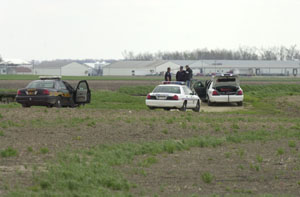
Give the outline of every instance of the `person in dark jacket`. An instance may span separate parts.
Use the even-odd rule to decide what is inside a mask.
[[[181,81],[185,82],[186,80],[186,73],[183,69],[183,66],[180,66],[180,70],[177,72],[176,77],[176,81]]]
[[[171,73],[170,72],[171,70],[169,66],[167,69],[167,72],[165,74],[165,81],[171,81]]]
[[[191,68],[187,65],[186,66],[186,72],[185,70],[186,74],[186,82],[188,87],[190,88],[190,87],[191,83],[190,85],[193,76],[193,72]]]

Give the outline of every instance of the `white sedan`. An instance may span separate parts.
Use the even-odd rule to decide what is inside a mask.
[[[201,102],[200,98],[187,87],[184,83],[176,82],[164,82],[164,84],[160,85],[157,86],[152,92],[148,94],[145,102],[149,109],[162,108],[166,110],[174,109],[178,109],[182,111],[186,111],[186,109],[194,109],[192,110],[199,113],[200,109]]]
[[[208,105],[212,105],[214,103],[233,103],[233,102],[238,104],[238,106],[242,106],[243,104],[244,94],[243,96],[243,91],[240,86],[239,76],[227,75],[223,75],[221,76],[214,76],[212,80],[208,82],[207,97]]]

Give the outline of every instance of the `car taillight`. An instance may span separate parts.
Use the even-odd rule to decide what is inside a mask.
[[[151,99],[151,97],[149,93],[147,96],[147,99]]]
[[[174,100],[179,100],[179,97],[176,95],[175,95],[171,98]]]
[[[243,95],[243,91],[241,90],[239,90],[237,94],[238,95]]]
[[[214,96],[220,95],[219,94],[215,89],[212,93],[213,97]]]
[[[22,93],[19,89],[17,92],[17,95],[21,95]]]
[[[49,95],[50,94],[49,90],[45,89],[47,90],[43,90],[43,95]]]

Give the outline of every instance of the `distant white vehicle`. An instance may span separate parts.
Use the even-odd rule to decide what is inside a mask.
[[[242,106],[243,104],[244,94],[243,96],[243,91],[240,86],[240,84],[239,77],[231,74],[226,74],[224,75],[218,76],[214,76],[211,81],[208,82],[207,87],[207,101],[209,106],[213,104],[214,103],[234,103],[234,102],[238,104],[238,106]]]
[[[201,101],[199,97],[188,88],[185,84],[186,83],[178,82],[165,82],[161,85],[158,85],[152,92],[148,94],[145,102],[149,109],[162,108],[166,110],[174,109],[178,109],[182,111],[186,111],[186,109],[191,109],[196,112],[199,112],[200,110]]]

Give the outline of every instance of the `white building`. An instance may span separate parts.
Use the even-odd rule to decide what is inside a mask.
[[[163,74],[167,69],[169,66],[171,69],[171,71],[174,75],[179,69],[180,65],[170,61],[163,61],[159,60],[157,61],[119,61],[106,66],[103,69],[103,75],[106,76],[110,76],[108,75],[115,76],[137,76],[154,75]]]
[[[32,74],[32,64],[29,62],[24,60],[18,59],[9,59],[5,58],[1,63],[0,61],[0,75],[3,74]],[[19,72],[20,71],[22,72]]]
[[[69,76],[88,76],[90,67],[84,64],[80,64],[76,62],[74,62],[66,64],[60,64],[53,62],[43,63],[34,67],[34,74],[39,75],[50,75]]]
[[[205,75],[215,73],[223,73],[232,72],[235,74],[246,75],[253,76],[251,75],[276,76],[296,76],[300,74],[300,61],[277,61],[255,60],[200,60],[195,62],[189,65],[194,71],[195,74],[200,73]]]

